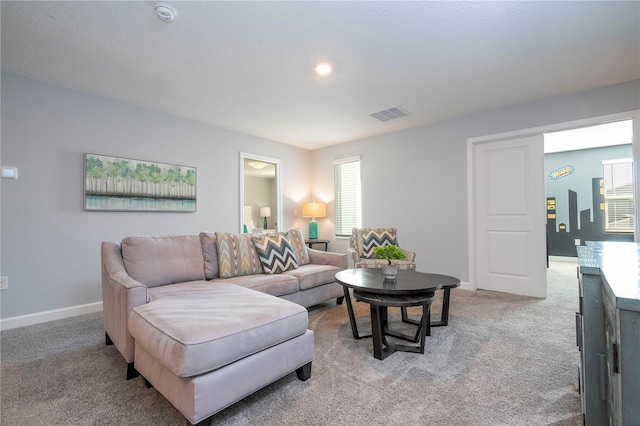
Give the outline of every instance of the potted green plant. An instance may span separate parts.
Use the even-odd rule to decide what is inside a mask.
[[[382,270],[385,279],[395,279],[397,272],[397,265],[392,265],[390,260],[403,260],[407,257],[402,250],[395,245],[385,245],[383,246],[375,247],[373,251],[377,258],[386,259],[390,265],[383,266]]]

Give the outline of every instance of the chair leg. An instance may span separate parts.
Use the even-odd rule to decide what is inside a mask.
[[[212,423],[214,415],[211,416],[195,424],[191,423],[192,422],[187,421],[187,426],[210,426]]]
[[[296,370],[296,374],[299,380],[304,381],[308,380],[311,376],[311,372],[312,362],[310,362],[297,369]]]
[[[130,380],[139,376],[140,374],[134,367],[134,363],[132,362],[127,364],[126,380]]]

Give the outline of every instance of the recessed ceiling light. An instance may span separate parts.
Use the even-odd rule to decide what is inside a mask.
[[[332,69],[331,65],[327,63],[320,63],[314,68],[316,72],[320,75],[326,75],[330,73],[331,73]]]

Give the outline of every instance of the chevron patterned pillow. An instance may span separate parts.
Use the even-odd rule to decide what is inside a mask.
[[[310,263],[309,255],[307,249],[305,242],[304,237],[300,228],[296,228],[288,231],[284,234],[289,240],[294,250],[299,266],[302,266]]]
[[[273,235],[268,235],[252,237],[255,248],[259,258],[262,263],[265,273],[270,274],[278,274],[285,271],[298,268],[298,262],[293,249],[288,239],[283,234],[275,234]]]
[[[395,229],[391,228],[374,228],[365,230],[362,235],[362,250],[361,257],[366,258],[375,258],[374,251],[374,247],[389,245],[397,245]]]
[[[246,234],[234,234],[222,232],[216,232],[219,273],[220,278],[231,278],[237,276],[249,275],[262,273],[262,265],[255,251],[253,243],[250,236]]]

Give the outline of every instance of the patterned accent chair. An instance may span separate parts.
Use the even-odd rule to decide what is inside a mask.
[[[378,246],[391,245],[399,246],[397,239],[397,228],[353,228],[350,238],[349,248],[347,252],[349,268],[381,268],[388,264],[388,260],[376,258],[373,249]],[[406,257],[404,260],[391,260],[391,264],[397,265],[399,269],[415,270],[415,252],[409,251],[401,248]]]

